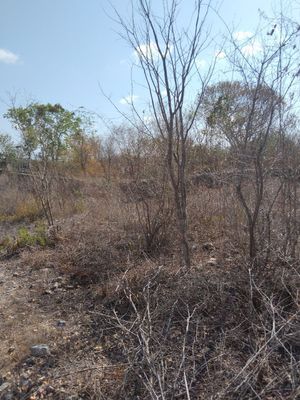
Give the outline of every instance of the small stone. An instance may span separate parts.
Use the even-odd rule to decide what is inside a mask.
[[[0,387],[0,393],[4,392],[5,390],[9,388],[10,384],[7,382],[3,383]]]
[[[197,270],[203,270],[203,268],[204,264],[202,263],[200,263],[194,266],[196,267],[193,267]]]
[[[202,249],[206,251],[210,252],[215,250],[215,248],[212,242],[206,242],[208,243],[204,243],[202,246]]]
[[[55,393],[55,388],[50,385],[47,385],[44,390],[45,390],[46,394]]]
[[[10,354],[14,352],[15,350],[15,346],[14,348],[13,346],[8,349],[8,354]]]
[[[59,283],[58,282],[54,282],[53,286],[51,288],[52,291],[54,291],[58,289],[59,287]]]
[[[30,367],[34,366],[36,362],[33,357],[29,357],[23,365],[29,367]]]
[[[10,392],[6,393],[3,397],[0,398],[3,400],[14,400],[15,398],[14,394]]]
[[[211,258],[207,261],[206,265],[208,266],[212,266],[211,267],[217,266],[217,262],[216,258]]]
[[[44,344],[41,344],[37,345],[31,346],[31,352],[32,356],[37,357],[41,357],[46,356],[50,354],[50,351],[48,345]]]
[[[66,321],[62,320],[58,320],[60,321],[57,321],[57,327],[62,328],[64,328],[66,325]]]

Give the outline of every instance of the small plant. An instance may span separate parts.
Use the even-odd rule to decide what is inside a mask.
[[[36,245],[37,244],[43,247],[51,243],[47,233],[46,228],[46,226],[42,223],[40,223],[36,225],[34,235],[36,241]]]
[[[16,238],[17,247],[21,247],[32,246],[36,243],[35,236],[31,234],[27,228],[23,227],[21,227],[18,231],[17,240]]]
[[[7,236],[6,236],[1,240],[0,245],[0,252],[1,252],[10,247],[11,247],[12,243],[13,242],[11,237]]]
[[[33,233],[30,232],[27,228],[23,227],[18,230],[17,243],[18,247],[22,248],[22,247],[39,245],[43,247],[47,245],[49,241],[48,240],[46,229],[44,224],[39,224],[38,225],[37,224]]]
[[[44,247],[48,245],[53,244],[48,235],[45,225],[40,223],[35,226],[34,232],[30,232],[28,228],[24,227],[19,228],[16,238],[9,237],[5,237],[0,243],[0,251],[4,251],[9,254],[13,253],[19,249],[27,247],[39,246]]]

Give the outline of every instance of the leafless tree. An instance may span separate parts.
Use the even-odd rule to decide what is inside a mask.
[[[125,204],[132,212],[132,206],[134,209],[133,218],[136,222],[142,238],[142,250],[148,255],[152,254],[164,246],[169,238],[169,232],[173,214],[174,208],[169,186],[167,170],[160,138],[152,138],[145,135],[141,126],[139,131],[132,127],[124,125],[114,128],[116,138],[116,142],[118,146],[119,170],[120,181],[118,187],[120,190],[122,203]]]
[[[210,96],[214,99],[210,104],[210,113],[207,120],[210,126],[226,138],[230,146],[231,153],[236,171],[236,179],[235,183],[237,197],[246,215],[249,244],[249,257],[252,262],[256,262],[258,253],[257,232],[259,221],[264,215],[269,222],[271,213],[282,186],[281,183],[274,192],[272,198],[266,199],[266,187],[272,164],[278,161],[279,151],[275,152],[271,158],[269,150],[272,142],[279,141],[282,134],[286,108],[289,102],[288,97],[294,82],[297,73],[293,69],[295,54],[293,39],[299,28],[283,26],[279,28],[274,24],[269,32],[265,32],[263,37],[256,36],[241,40],[231,34],[231,52],[229,51],[227,57],[233,72],[234,81],[219,83],[210,88]],[[281,30],[277,36],[276,29]]]
[[[182,264],[189,267],[191,263],[190,251],[187,234],[188,230],[186,179],[186,171],[188,162],[187,151],[187,142],[193,128],[196,116],[202,102],[202,95],[198,97],[196,102],[191,105],[188,100],[192,86],[198,85],[200,94],[204,92],[213,71],[213,66],[209,67],[204,74],[200,73],[197,65],[201,55],[209,45],[209,31],[206,27],[210,4],[200,0],[195,1],[195,7],[187,27],[181,28],[179,24],[180,0],[162,0],[162,16],[158,17],[153,9],[149,0],[140,0],[132,4],[132,16],[130,20],[126,20],[115,10],[117,17],[122,29],[122,35],[133,48],[143,74],[150,99],[150,110],[158,132],[164,143],[165,153],[171,185],[173,192],[179,232]]]

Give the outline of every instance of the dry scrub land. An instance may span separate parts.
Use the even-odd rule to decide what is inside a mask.
[[[179,267],[177,243],[170,228],[162,245],[150,254],[145,251],[141,227],[136,216],[136,205],[123,199],[117,188],[104,189],[95,185],[86,185],[84,210],[56,221],[60,228],[56,238],[44,243],[33,243],[2,249],[0,272],[0,338],[0,399],[243,399],[300,399],[299,382],[300,341],[299,330],[299,266],[297,262],[278,261],[250,271],[231,240],[224,235],[224,218],[220,218],[220,201],[223,189],[194,188],[189,196],[191,221],[191,240],[193,252],[193,266],[188,270]],[[28,235],[34,231],[34,222],[2,222],[2,231],[13,237],[21,225],[28,228]],[[50,353],[40,357],[31,355],[31,345],[46,344]]]

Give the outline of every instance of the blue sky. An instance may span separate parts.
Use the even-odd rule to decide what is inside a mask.
[[[99,85],[125,113],[127,105],[121,100],[131,93],[130,77],[131,73],[130,65],[133,61],[133,50],[117,35],[118,27],[109,16],[113,14],[108,2],[103,0],[0,0],[0,132],[12,132],[8,122],[1,117],[9,105],[11,96],[15,96],[19,105],[25,105],[27,101],[33,100],[41,102],[60,103],[68,109],[75,109],[81,106],[99,113],[107,118],[119,119],[119,115],[101,93]],[[262,9],[269,14],[271,9],[271,0],[258,1],[224,0],[220,6],[220,14],[228,25],[234,24],[236,31],[253,32],[258,21],[258,9]],[[114,0],[113,4],[124,17],[128,11],[128,0]],[[193,0],[183,0],[182,18],[192,10]],[[221,23],[214,19],[214,32],[220,32],[224,30]],[[145,95],[138,86],[136,96],[140,99]],[[161,4],[161,0],[153,0],[153,6]]]

